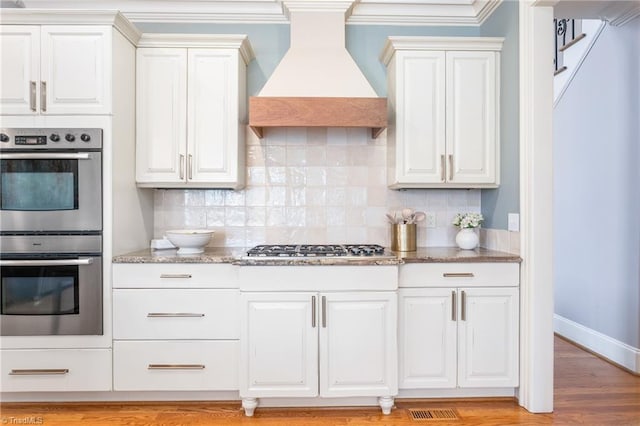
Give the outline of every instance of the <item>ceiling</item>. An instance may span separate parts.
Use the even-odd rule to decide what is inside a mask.
[[[337,4],[346,4],[349,9],[347,13],[347,24],[423,25],[479,25],[498,7],[502,0],[310,0],[119,0],[112,1],[102,0],[6,0],[2,2],[3,7],[18,7],[52,9],[118,9],[132,22],[200,22],[233,23],[288,23],[287,6],[293,6],[297,3],[311,4],[321,8]]]
[[[622,25],[640,16],[640,0],[545,0],[540,3],[552,5],[554,8],[554,15],[559,18],[566,18],[599,19],[607,21],[612,25]]]

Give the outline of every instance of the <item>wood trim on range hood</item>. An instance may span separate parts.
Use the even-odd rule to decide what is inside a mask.
[[[249,126],[260,139],[264,136],[264,128],[275,127],[339,127],[370,128],[372,137],[376,138],[387,126],[387,99],[378,97],[373,98],[357,97],[270,97],[258,96],[249,98]]]

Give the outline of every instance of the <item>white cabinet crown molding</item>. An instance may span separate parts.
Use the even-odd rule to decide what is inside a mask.
[[[133,44],[136,45],[142,34],[120,11],[109,8],[104,10],[99,10],[39,9],[2,9],[1,22],[2,25],[109,25],[115,28],[128,40]]]
[[[228,49],[237,49],[246,65],[255,58],[255,55],[247,35],[237,34],[195,34],[151,33],[143,33],[137,44],[137,48],[150,48],[154,47],[169,48],[205,48]]]
[[[400,50],[423,51],[454,50],[475,51],[501,51],[504,42],[504,38],[498,37],[442,37],[420,36],[389,36],[386,41],[380,55],[380,60],[383,64],[388,65],[394,53]]]
[[[156,22],[160,23],[181,22],[216,23],[288,23],[287,9],[306,7],[314,10],[341,7],[348,9],[347,24],[384,25],[445,26],[449,25],[480,26],[504,0],[443,0],[436,2],[432,0],[346,0],[315,0],[311,1],[287,0],[191,0],[187,1],[167,0],[120,0],[116,1],[98,0],[22,0],[26,8],[85,9],[118,9],[130,20],[136,22]]]

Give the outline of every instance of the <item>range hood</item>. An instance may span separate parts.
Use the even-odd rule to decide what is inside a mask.
[[[273,127],[359,127],[370,128],[375,139],[387,126],[387,100],[378,96],[345,48],[345,19],[352,5],[351,1],[307,1],[283,1],[290,18],[290,48],[258,95],[249,99],[249,124],[258,137],[263,137],[264,128]]]

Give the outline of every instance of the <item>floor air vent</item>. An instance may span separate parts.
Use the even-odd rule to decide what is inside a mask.
[[[429,420],[459,420],[458,416],[455,410],[451,409],[411,409],[409,410],[412,420],[426,421]]]

